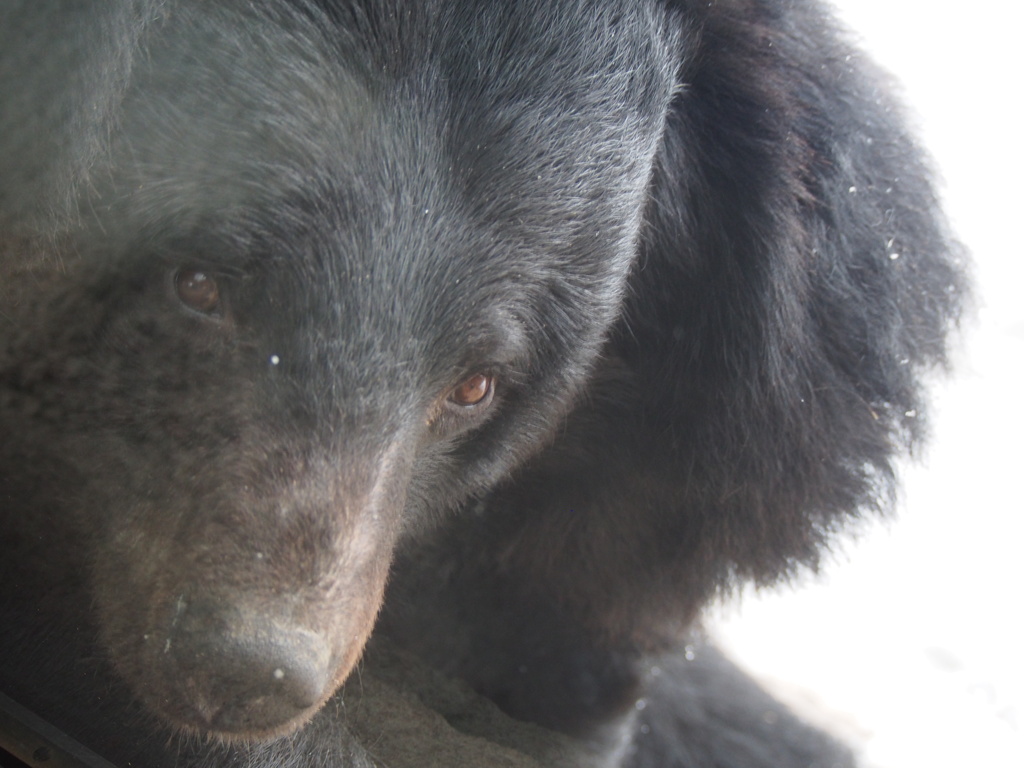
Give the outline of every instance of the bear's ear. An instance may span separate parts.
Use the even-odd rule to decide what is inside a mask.
[[[890,83],[843,36],[816,4],[787,4],[785,13],[771,16],[756,3],[714,3],[692,33],[653,179],[642,251],[626,310],[627,326],[647,382],[657,382],[651,405],[670,418],[685,472],[701,495],[688,508],[701,508],[729,560],[751,575],[766,577],[787,569],[793,559],[809,561],[842,516],[887,504],[892,491],[892,457],[923,436],[920,374],[945,360],[947,332],[958,316],[965,291],[960,249],[949,238],[926,164],[891,96]]]

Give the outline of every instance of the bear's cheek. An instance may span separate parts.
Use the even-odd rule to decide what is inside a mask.
[[[372,630],[379,609],[390,563],[405,482],[386,471],[367,483],[320,476],[289,485],[285,493],[249,493],[249,504],[194,513],[194,503],[168,500],[163,507],[141,503],[111,535],[105,557],[94,566],[98,614],[105,649],[120,674],[148,707],[176,727],[215,734],[224,739],[276,737],[293,731],[311,717],[352,671]]]

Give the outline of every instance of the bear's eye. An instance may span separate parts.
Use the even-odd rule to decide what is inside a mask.
[[[181,269],[174,275],[174,287],[179,300],[188,308],[205,315],[215,315],[219,314],[221,303],[220,291],[216,278],[198,269]]]
[[[466,379],[453,389],[448,398],[449,402],[456,406],[463,408],[480,407],[488,404],[493,397],[495,380],[493,376],[482,373],[478,373]]]

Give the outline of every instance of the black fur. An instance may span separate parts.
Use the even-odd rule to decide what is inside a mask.
[[[925,435],[920,375],[939,363],[965,293],[959,252],[946,233],[928,173],[885,80],[811,0],[501,0],[266,0],[262,2],[23,0],[0,9],[0,519],[3,685],[119,758],[159,765],[365,765],[369,759],[346,731],[336,691],[357,661],[372,631],[472,685],[513,715],[585,738],[621,765],[776,766],[849,763],[840,749],[803,726],[764,728],[762,698],[708,648],[708,665],[665,662],[668,680],[649,680],[650,657],[680,645],[701,606],[717,592],[749,579],[765,585],[812,567],[847,521],[890,505],[895,460]],[[23,669],[39,653],[63,657],[58,679]],[[462,382],[484,388],[479,404],[458,404]],[[188,292],[193,282],[217,288],[212,301]],[[635,701],[648,695],[653,706],[638,719]]]

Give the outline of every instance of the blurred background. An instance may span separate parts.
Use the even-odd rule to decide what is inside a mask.
[[[975,5],[905,0],[843,0],[836,5],[840,16],[874,58],[898,77],[920,135],[933,156],[954,230],[973,254],[978,308],[961,335],[954,376],[936,381],[931,444],[920,460],[906,467],[904,494],[897,519],[867,527],[858,540],[840,550],[822,577],[793,590],[747,595],[723,607],[708,625],[725,650],[803,714],[824,724],[858,748],[865,768],[1022,768],[1024,764],[1024,506],[1020,492],[1024,471],[1024,240],[1015,229],[1024,223],[1024,83],[1024,10],[1016,3]]]

